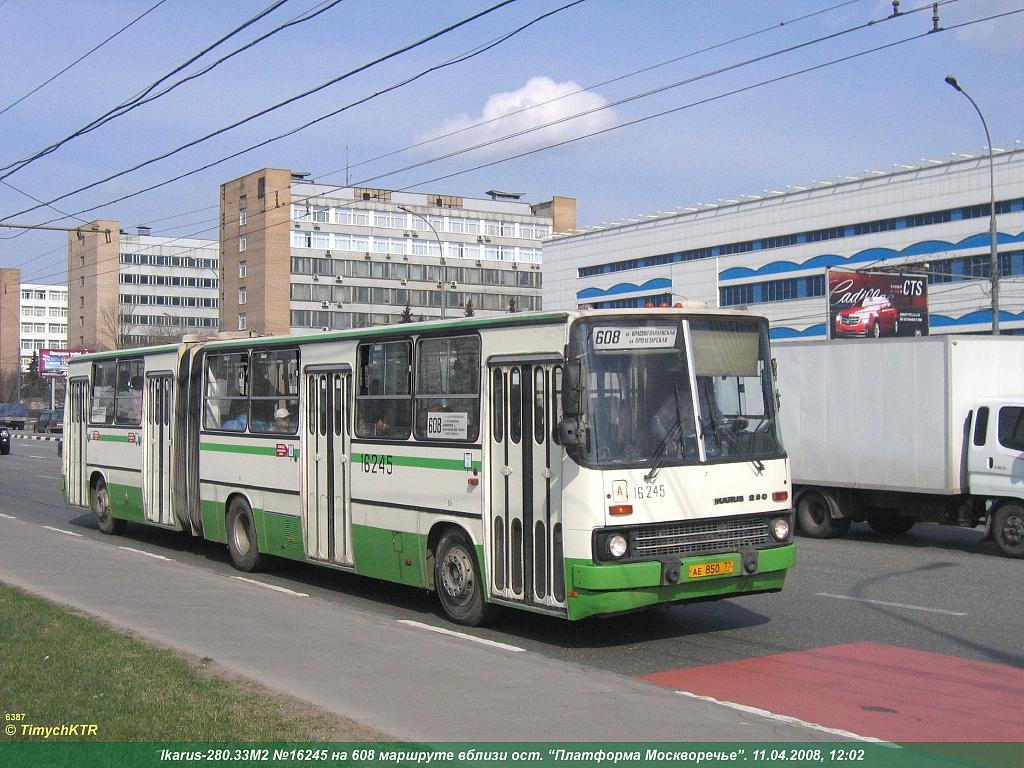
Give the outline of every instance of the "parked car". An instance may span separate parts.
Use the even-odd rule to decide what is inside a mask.
[[[10,453],[11,449],[11,439],[9,430],[5,427],[0,427],[0,455],[6,455]]]
[[[8,427],[12,429],[24,429],[28,419],[28,412],[26,406],[20,403],[0,403],[0,425]]]
[[[876,338],[885,335],[894,336],[898,334],[899,324],[899,310],[888,296],[867,297],[860,306],[850,307],[837,313],[835,324],[835,336],[870,336]]]
[[[40,413],[35,422],[33,428],[34,433],[51,433],[62,432],[63,426],[63,409],[47,409]]]

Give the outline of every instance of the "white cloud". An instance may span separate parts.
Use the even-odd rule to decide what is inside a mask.
[[[547,76],[533,77],[517,90],[492,94],[486,101],[480,114],[476,116],[462,114],[445,120],[441,125],[419,137],[418,141],[437,140],[423,147],[423,151],[434,155],[488,142],[525,131],[530,131],[474,151],[473,157],[509,155],[552,144],[609,127],[616,121],[614,110],[605,107],[609,101],[596,93],[581,91],[581,86],[572,81],[558,83]],[[589,113],[577,118],[565,119],[584,112]]]

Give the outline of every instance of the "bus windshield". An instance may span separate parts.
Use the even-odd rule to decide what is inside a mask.
[[[569,354],[585,364],[585,442],[577,457],[583,465],[599,467],[649,467],[706,462],[778,458],[783,454],[775,415],[766,325],[755,319],[709,316],[686,319],[667,317],[592,318],[575,324]]]

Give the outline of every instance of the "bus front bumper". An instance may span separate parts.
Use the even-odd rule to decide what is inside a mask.
[[[744,568],[741,553],[734,553],[686,558],[675,561],[652,561],[616,564],[596,564],[591,561],[567,561],[567,607],[569,619],[579,619],[594,615],[626,612],[661,604],[719,599],[753,593],[778,591],[782,589],[787,569],[795,565],[795,545],[790,544],[756,551],[757,564],[752,573]],[[731,563],[731,573],[714,573],[707,575],[691,576],[691,566],[696,566],[699,573],[701,565]],[[678,564],[678,583],[666,583],[665,570],[674,566]],[[709,570],[727,570],[719,566]]]

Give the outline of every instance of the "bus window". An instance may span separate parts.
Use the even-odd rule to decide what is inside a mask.
[[[250,405],[250,431],[294,435],[298,425],[298,399],[299,355],[297,350],[257,351],[252,352],[251,370],[252,378]]]
[[[247,393],[248,371],[248,353],[213,354],[207,357],[207,375],[206,396],[204,412],[204,429],[242,432],[246,430],[248,419],[248,402]]]
[[[479,435],[479,423],[480,339],[475,336],[421,340],[418,346],[416,408],[416,438],[423,440],[476,441]]]
[[[546,386],[546,379],[545,372],[542,366],[536,366],[534,378],[534,440],[539,444],[544,442],[546,429],[545,420]]]
[[[89,424],[108,425],[113,423],[114,413],[114,401],[116,378],[116,362],[112,361],[93,363],[93,371],[91,400],[92,406],[89,420]]]
[[[143,375],[143,363],[141,359],[119,361],[117,365],[117,382],[115,396],[115,425],[136,426],[141,425],[144,380]]]
[[[520,368],[516,367],[511,369],[510,374],[509,392],[510,426],[510,438],[512,442],[517,444],[520,442],[522,434],[522,397],[521,374]]]
[[[411,433],[412,402],[411,379],[411,342],[405,341],[363,344],[358,349],[358,386],[356,400],[356,435],[360,437],[379,437],[389,439],[407,439]]]
[[[492,398],[493,438],[495,442],[503,442],[504,438],[504,406],[503,373],[500,368],[495,368],[493,372]]]

